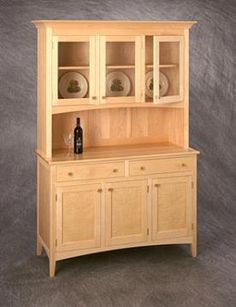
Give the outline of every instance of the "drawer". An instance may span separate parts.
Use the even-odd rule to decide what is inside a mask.
[[[185,171],[191,171],[193,168],[193,159],[190,157],[184,157],[182,158],[158,159],[148,160],[130,161],[130,168],[129,168],[131,176],[135,176],[142,175],[159,173]]]
[[[115,162],[117,163],[113,163],[91,164],[78,165],[62,166],[58,166],[56,175],[57,181],[80,180],[86,179],[87,180],[91,179],[108,178],[113,178],[120,177],[125,175],[125,171],[124,162]]]

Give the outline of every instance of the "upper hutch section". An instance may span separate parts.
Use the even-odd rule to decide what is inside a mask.
[[[104,107],[110,107],[116,104],[123,105],[140,103],[161,105],[178,102],[178,106],[186,100],[184,96],[184,86],[188,80],[188,64],[186,55],[188,51],[188,31],[194,22],[182,21],[169,22],[165,21],[154,22],[110,21],[33,21],[38,29],[39,43],[44,45],[39,58],[39,71],[46,64],[44,83],[46,97],[52,107],[52,113],[58,113],[76,110]]]
[[[157,142],[173,142],[179,146],[188,147],[188,130],[189,36],[189,30],[195,22],[190,21],[71,21],[39,20],[33,22],[38,29],[38,149],[47,157],[51,157],[53,149],[61,147],[61,135],[73,127],[75,116],[79,116],[83,119],[82,128],[91,127],[95,124],[91,119],[98,116],[106,119],[110,124],[110,135],[114,136],[112,140],[108,136],[105,122],[99,126],[97,121],[96,131],[102,131],[96,139],[87,130],[87,142],[89,147],[99,144],[131,144]],[[142,119],[142,114],[146,114],[146,120]],[[119,128],[115,134],[114,125]],[[102,137],[106,129],[106,139]],[[133,120],[138,115],[139,120]],[[122,111],[125,115],[121,119]]]

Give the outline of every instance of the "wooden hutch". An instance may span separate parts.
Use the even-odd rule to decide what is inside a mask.
[[[187,21],[160,21],[156,22],[116,21],[80,21],[41,20],[33,22],[38,29],[38,98],[37,137],[37,255],[41,255],[43,247],[49,258],[50,277],[55,275],[56,261],[87,254],[124,248],[165,244],[190,244],[192,256],[197,255],[196,176],[197,152],[189,147],[189,30],[195,22]],[[59,80],[66,72],[80,72],[88,82],[88,89],[83,97],[68,98],[61,95],[59,88]],[[70,133],[75,126],[77,117],[80,117],[84,135],[84,154],[76,155],[67,149],[62,136]],[[109,72],[123,72],[129,78],[129,92],[124,95],[110,95],[107,91],[107,77]],[[160,95],[160,78],[162,72],[168,80],[168,88],[165,95]],[[147,74],[151,70],[153,75],[152,96],[147,93]]]

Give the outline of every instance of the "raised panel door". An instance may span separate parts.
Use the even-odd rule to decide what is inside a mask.
[[[129,244],[146,241],[147,236],[147,180],[136,180],[134,181],[129,181],[110,183],[106,185],[106,244],[109,246],[116,245]]]
[[[152,186],[152,239],[155,240],[166,238],[172,238],[189,235],[190,231],[191,221],[190,217],[191,203],[191,176],[180,176],[182,177],[162,178],[154,179]]]
[[[67,250],[99,247],[101,240],[100,236],[101,232],[101,188],[100,184],[92,184],[90,185],[83,185],[72,187],[64,187],[58,188],[57,193],[57,248],[60,250]]]

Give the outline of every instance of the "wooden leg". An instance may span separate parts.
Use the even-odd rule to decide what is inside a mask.
[[[37,238],[37,244],[36,251],[36,255],[39,256],[42,254],[43,247],[39,238]]]
[[[56,263],[55,259],[53,258],[55,257],[51,257],[50,259],[49,257],[49,276],[51,277],[55,277]]]
[[[191,253],[192,257],[197,257],[197,244],[195,240],[193,243],[192,241],[191,248]]]

